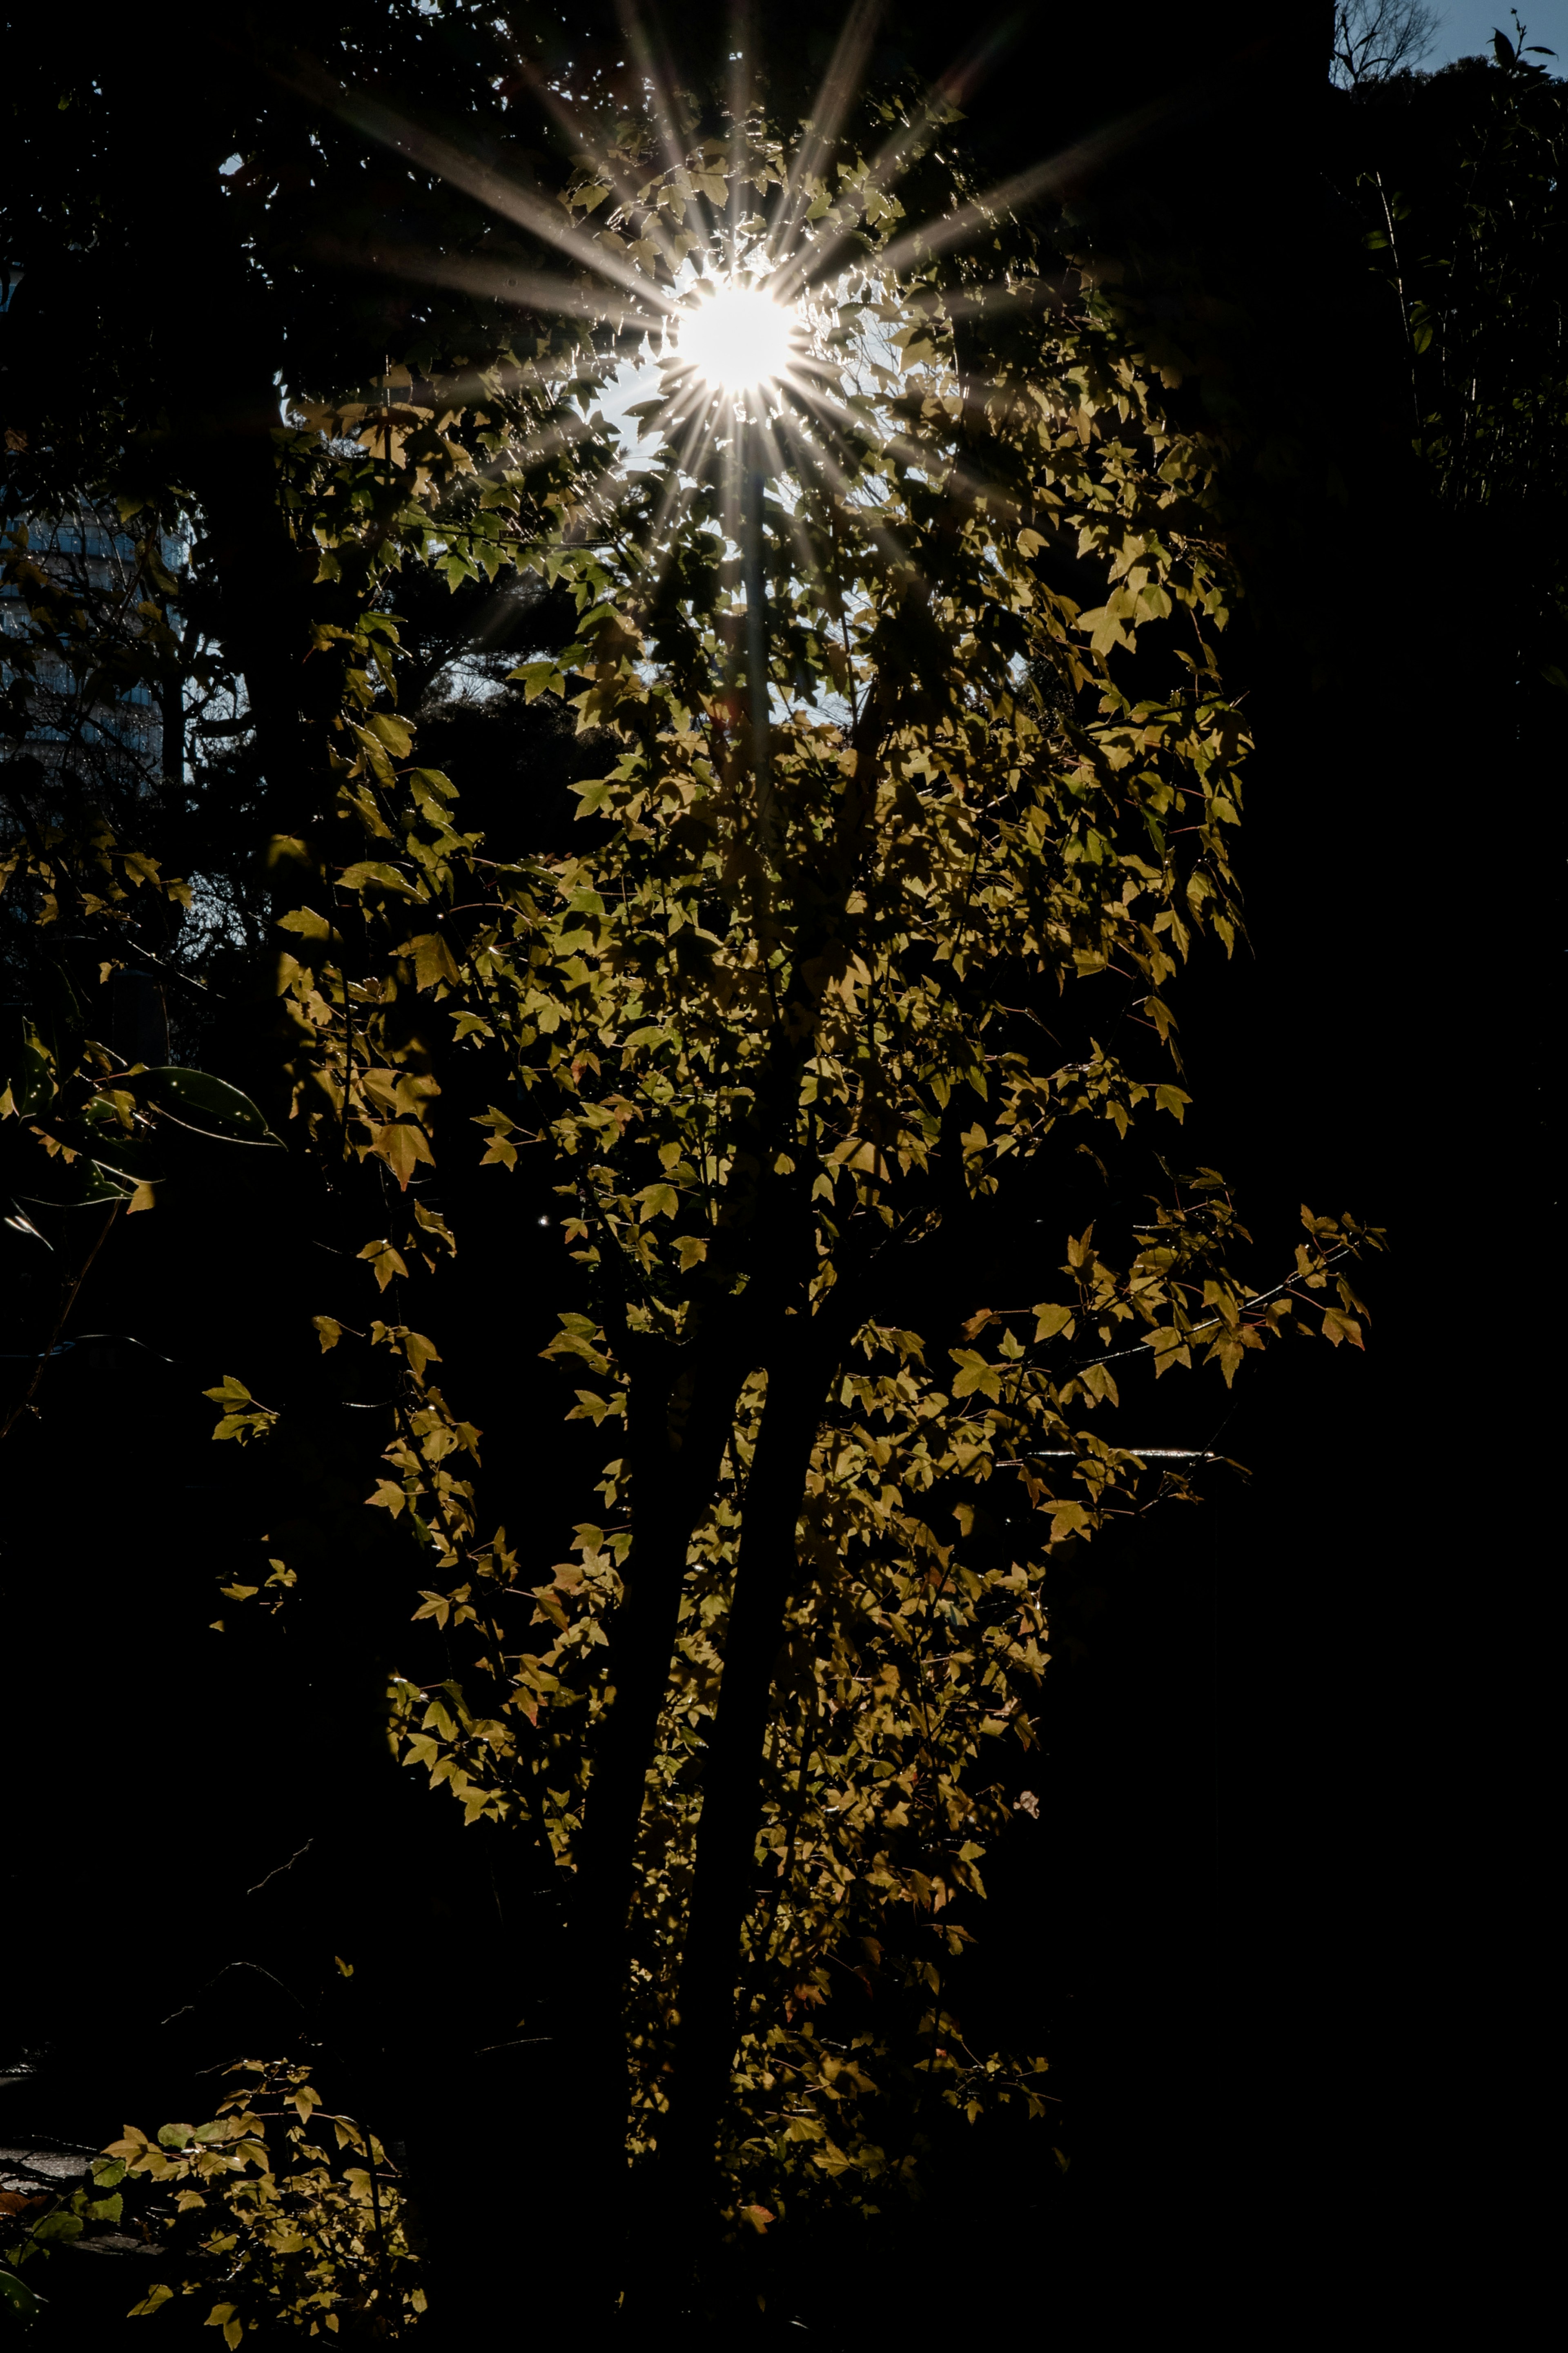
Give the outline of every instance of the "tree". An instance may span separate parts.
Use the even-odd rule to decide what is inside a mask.
[[[1221,1178],[1150,1171],[1155,1197],[1106,1245],[1087,1219],[1038,1302],[968,1303],[962,1331],[912,1329],[921,1288],[954,1289],[976,1220],[1027,1199],[1076,1228],[1101,1161],[1123,1165],[1146,1113],[1185,1110],[1165,986],[1204,933],[1229,946],[1237,923],[1227,849],[1245,737],[1214,665],[1228,589],[1205,504],[1212,453],[1176,421],[1085,271],[1062,279],[1006,198],[978,199],[954,160],[945,111],[903,103],[867,138],[788,150],[761,118],[679,123],[677,162],[636,118],[563,187],[560,219],[497,175],[485,190],[596,274],[529,286],[531,311],[486,361],[420,342],[358,400],[302,382],[268,450],[279,576],[320,589],[309,723],[279,689],[268,784],[298,754],[333,797],[272,843],[289,949],[279,964],[298,1135],[358,1231],[375,1320],[349,1291],[316,1318],[322,1351],[388,1350],[398,1390],[377,1504],[420,1546],[426,1587],[389,1704],[398,1753],[563,1870],[577,2067],[563,2131],[590,2229],[622,2199],[627,2132],[650,2181],[636,2256],[603,2290],[679,2302],[715,2203],[732,2230],[910,2172],[922,2105],[1038,2097],[1032,2071],[967,2052],[944,1986],[1010,1797],[994,1744],[1032,1731],[1047,1562],[1187,1482],[1100,1430],[1126,1378],[1209,1360],[1223,1375],[1309,1314],[1332,1341],[1362,1336],[1343,1269],[1360,1229],[1310,1216],[1293,1277],[1258,1286],[1233,1261],[1241,1234]],[[573,1561],[556,1566],[482,1513],[462,1364],[439,1319],[467,1269],[445,1185],[470,1104],[503,1171],[547,1159],[578,1272],[547,1353],[586,1382],[570,1416],[586,1444],[624,1424],[613,1460],[565,1456],[561,1483],[587,1470]],[[582,791],[582,841],[492,860],[396,709],[400,639],[384,605],[400,565],[465,580],[531,571],[574,625],[521,673],[528,698],[568,694],[616,755]],[[683,265],[753,268],[771,221],[804,236],[793,401],[712,405],[672,368],[655,409],[666,439],[634,468],[597,404],[618,363],[682,312]],[[227,1378],[222,1434],[265,1447],[290,1410]],[[285,1554],[230,1597],[294,1609],[301,1569]],[[836,1973],[886,2021],[830,2049]],[[487,300],[521,263],[494,241],[461,262]],[[199,495],[175,479],[121,493],[138,516]],[[358,102],[350,110],[395,147],[407,123]],[[448,2296],[479,2249],[444,2246]],[[421,160],[456,176],[465,159],[425,138]]]
[[[1552,54],[1528,41],[1516,17],[1517,43],[1498,33],[1492,60],[1473,59],[1371,97],[1356,117],[1354,192],[1365,223],[1365,240],[1403,339],[1410,449],[1476,571],[1496,584],[1484,628],[1500,635],[1495,656],[1508,679],[1513,724],[1531,751],[1554,734],[1567,671],[1568,579],[1563,569],[1560,520],[1565,509],[1563,251],[1563,82],[1532,59]]]
[[[1332,78],[1340,87],[1351,89],[1384,80],[1415,69],[1431,47],[1438,22],[1436,11],[1419,0],[1341,0],[1334,12]]]

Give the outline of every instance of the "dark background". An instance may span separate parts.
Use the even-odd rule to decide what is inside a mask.
[[[1249,591],[1226,658],[1258,735],[1241,859],[1251,950],[1184,983],[1177,998],[1194,1097],[1183,1156],[1225,1167],[1260,1240],[1288,1250],[1300,1201],[1387,1225],[1391,1254],[1367,1267],[1368,1352],[1287,1349],[1204,1401],[1250,1478],[1215,1471],[1203,1511],[1174,1514],[1074,1572],[1058,1602],[1034,1822],[997,1856],[971,2015],[1052,2058],[1058,2121],[1046,2131],[961,2134],[938,2150],[926,2205],[868,2238],[824,2236],[770,2295],[829,2345],[940,2323],[1088,2348],[1169,2330],[1258,2344],[1330,2327],[1397,2334],[1481,2291],[1477,2253],[1530,2239],[1533,2204],[1508,2118],[1538,1915],[1529,1799],[1540,1772],[1538,1434],[1525,1303],[1544,1228],[1538,831],[1526,805],[1512,860],[1476,871],[1500,802],[1561,763],[1510,702],[1505,578],[1443,521],[1408,456],[1395,346],[1343,195],[1359,132],[1325,84],[1328,10],[1033,10],[969,111],[1000,168],[1173,99],[1072,196],[1089,235],[1135,256],[1205,367],[1201,396],[1241,423],[1232,515]],[[4,1860],[6,2054],[34,2071],[0,2086],[0,2140],[37,2132],[89,2144],[198,2108],[205,2069],[300,2031],[285,1960],[300,1938],[349,1955],[377,2016],[397,2015],[402,2049],[444,2050],[456,1987],[514,1959],[494,1921],[488,1850],[375,1755],[375,1662],[353,1651],[353,1581],[405,1577],[329,1456],[289,1458],[294,1504],[348,1566],[305,1664],[282,1620],[260,1634],[209,1631],[217,1580],[279,1508],[238,1450],[206,1448],[208,1382],[291,1354],[283,1323],[322,1307],[312,1202],[279,1219],[270,1175],[222,1161],[198,1174],[189,1220],[138,1219],[116,1237],[74,1326],[138,1337],[81,1344],[47,1371],[40,1417],[12,1439],[2,1537],[11,1799]],[[397,2112],[396,2069],[344,1988],[341,2018],[305,2006],[364,2087],[342,2096]],[[62,2259],[28,2271],[57,2307],[37,2341],[105,2328],[124,2300]],[[952,38],[949,22],[903,12],[893,34],[928,69]],[[498,1340],[493,1395],[531,1393]],[[1486,2280],[1492,2329],[1510,2309],[1507,2268]],[[1162,1437],[1151,1393],[1134,1437]]]

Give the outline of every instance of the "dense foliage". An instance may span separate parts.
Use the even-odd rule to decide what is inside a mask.
[[[1091,1539],[1191,1493],[1210,1441],[1147,1419],[1172,1366],[1220,1377],[1292,1328],[1361,1343],[1353,1220],[1316,1217],[1255,1267],[1223,1178],[1167,1166],[1187,1103],[1171,995],[1189,956],[1240,936],[1231,850],[1247,736],[1216,665],[1235,581],[1219,543],[1226,451],[1086,248],[975,191],[949,109],[891,101],[827,143],[791,145],[757,111],[689,111],[675,154],[637,115],[542,188],[346,85],[312,78],[301,113],[340,176],[361,152],[410,158],[423,216],[396,265],[449,290],[348,353],[310,344],[295,271],[313,206],[301,181],[267,293],[286,393],[243,449],[146,371],[69,435],[46,410],[18,427],[7,660],[6,956],[17,1008],[4,1135],[16,1249],[69,1261],[24,1291],[32,1386],[125,1212],[174,1215],[244,1145],[263,1202],[338,1252],[268,1361],[212,1364],[210,1392],[265,1497],[301,1440],[331,1459],[350,1512],[304,1528],[268,1501],[267,1539],[223,1568],[227,1643],[259,1616],[317,1641],[323,1591],[353,1628],[322,1670],[381,1677],[390,1748],[546,1877],[566,1941],[521,1973],[509,2015],[573,2047],[553,2133],[580,2197],[560,2232],[631,2317],[683,2299],[710,2228],[762,2233],[823,2200],[875,2207],[916,2175],[933,2111],[1042,2106],[1044,2052],[971,2047],[961,1999],[987,1853],[1021,1808],[1047,1655],[1046,1583]],[[195,2168],[227,2213],[191,2259],[192,2289],[225,2277],[217,2317],[387,2318],[386,2266],[428,2248],[432,2314],[488,2256],[415,2165],[426,2241],[403,2239],[385,2120],[283,2159],[245,2105],[118,2150],[135,2177]],[[1519,361],[1503,395],[1468,360],[1517,159],[1554,137],[1553,90],[1517,62],[1488,70],[1474,198],[1422,294],[1400,280],[1428,456],[1455,501],[1521,498],[1551,465],[1553,377]],[[657,329],[693,269],[748,268],[782,207],[815,252],[805,328],[818,398],[628,448],[609,394],[628,358],[653,369],[652,427],[681,404]],[[1016,1253],[1024,1295],[953,1299],[984,1219],[1059,1232]],[[105,752],[98,717],[129,693],[164,714],[162,786]],[[1552,272],[1530,205],[1512,214],[1524,339],[1550,342]],[[294,119],[245,143],[227,203],[258,232]],[[561,1385],[497,1426],[494,1359],[540,1350]],[[307,2122],[317,2098],[296,2054],[263,2077]],[[351,1513],[374,1525],[374,1585],[358,1577],[340,1532]],[[68,530],[101,533],[113,575],[59,562]],[[323,1382],[364,1415],[351,1443]]]

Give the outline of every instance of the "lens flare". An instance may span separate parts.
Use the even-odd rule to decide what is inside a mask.
[[[682,319],[679,340],[679,357],[713,389],[731,393],[752,390],[782,376],[792,364],[796,327],[795,314],[758,290],[735,283],[721,287]]]

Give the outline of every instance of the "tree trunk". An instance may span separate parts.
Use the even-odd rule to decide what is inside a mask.
[[[692,1530],[711,1502],[749,1359],[726,1338],[712,1344],[683,1434],[672,1433],[668,1409],[679,1357],[672,1355],[634,1377],[627,1416],[634,1542],[626,1565],[625,1597],[610,1622],[605,1675],[616,1694],[595,1758],[577,1853],[555,2027],[556,2042],[570,2044],[573,2063],[562,2073],[563,2104],[548,2127],[560,2154],[563,2196],[557,2217],[560,2243],[551,2269],[561,2284],[561,2316],[580,2327],[589,2307],[608,2320],[624,2277],[620,2259],[626,2242],[628,2072],[625,2023],[629,1959],[627,1933],[639,1826],[659,1713],[667,1693]]]
[[[735,1992],[742,1927],[755,1897],[755,1841],[763,1804],[763,1758],[775,1661],[797,1572],[796,1528],[809,1461],[842,1336],[841,1315],[831,1328],[803,1324],[801,1345],[770,1371],[769,1392],[743,1505],[742,1532],[715,1723],[708,1748],[680,1997],[670,2108],[638,2221],[637,2277],[628,2289],[628,2316],[651,2320],[678,2310],[710,2215],[716,2136],[728,2090],[738,2031]]]

